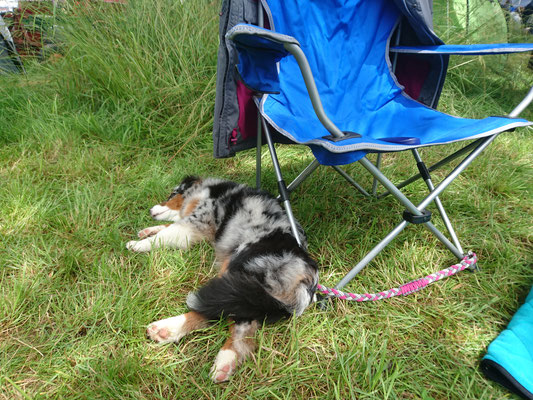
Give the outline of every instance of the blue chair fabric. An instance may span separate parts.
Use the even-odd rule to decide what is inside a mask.
[[[479,120],[456,117],[435,110],[411,98],[405,93],[392,72],[389,54],[391,35],[401,15],[394,2],[383,0],[334,0],[326,2],[304,2],[297,0],[268,0],[272,31],[296,39],[308,58],[325,111],[332,121],[343,131],[356,132],[362,136],[334,142],[326,138],[329,134],[315,115],[300,69],[294,57],[287,57],[279,51],[281,43],[240,35],[236,40],[240,55],[239,70],[244,81],[260,91],[280,93],[265,95],[260,105],[261,114],[275,129],[296,143],[308,145],[322,165],[338,165],[352,163],[371,152],[389,152],[479,138],[530,124],[527,120],[492,117]],[[499,45],[495,47],[474,47],[468,50],[463,46],[455,47],[430,46],[426,51],[445,51],[454,54],[459,51],[484,52],[502,52],[506,46]],[[508,50],[512,51],[528,49],[528,45],[509,45]],[[413,140],[393,141],[389,138],[404,138]],[[251,55],[263,52],[260,59]],[[274,56],[268,60],[268,52]],[[274,64],[279,72],[275,73]]]

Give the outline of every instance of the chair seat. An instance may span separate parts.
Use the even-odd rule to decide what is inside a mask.
[[[262,114],[275,128],[294,142],[310,146],[317,160],[324,165],[340,165],[355,162],[370,152],[382,152],[401,151],[413,148],[436,145],[484,137],[518,127],[531,125],[532,123],[524,119],[513,119],[505,117],[488,117],[480,120],[455,117],[429,108],[409,98],[399,92],[396,97],[377,110],[367,113],[356,108],[339,108],[326,110],[336,124],[344,131],[356,132],[362,136],[338,141],[334,141],[323,138],[329,134],[314,114],[311,104],[305,105],[307,98],[299,99],[299,104],[292,104],[294,100],[289,101],[283,94],[265,96],[261,108]],[[345,115],[338,115],[343,111]]]

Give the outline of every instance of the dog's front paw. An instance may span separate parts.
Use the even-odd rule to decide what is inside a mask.
[[[163,343],[178,342],[187,333],[185,327],[186,319],[184,315],[173,317],[151,323],[147,328],[147,337],[158,343]]]
[[[211,370],[210,376],[214,383],[221,383],[227,381],[235,373],[238,362],[238,358],[237,354],[234,350],[228,349],[223,349],[219,351]]]
[[[141,240],[139,241],[130,241],[126,244],[126,248],[131,251],[138,252],[147,252],[151,250],[151,245],[150,241],[146,240]]]
[[[138,232],[138,236],[141,240],[151,236],[157,233],[157,232],[152,231],[151,228],[146,228]]]
[[[138,232],[138,236],[140,239],[144,239],[148,237],[152,236],[156,234],[162,230],[166,228],[166,226],[164,225],[160,225],[158,226],[154,226],[146,228]]]

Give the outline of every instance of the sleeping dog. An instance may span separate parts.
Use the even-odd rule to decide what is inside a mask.
[[[240,363],[255,350],[254,333],[263,322],[274,322],[282,318],[301,315],[308,305],[313,301],[318,279],[317,265],[297,242],[292,232],[288,218],[277,201],[268,194],[234,182],[211,178],[186,177],[172,192],[167,201],[153,207],[149,212],[155,220],[173,221],[173,224],[154,226],[142,230],[137,234],[141,240],[127,242],[127,249],[137,252],[147,252],[160,247],[185,249],[205,238],[214,244],[219,273],[196,292],[188,295],[186,302],[191,312],[154,322],[147,327],[147,336],[158,343],[177,342],[192,331],[206,327],[210,321],[215,321],[223,317],[230,319],[230,337],[219,352],[211,370],[211,379],[217,383],[228,380]],[[305,242],[303,231],[299,227],[301,240]]]

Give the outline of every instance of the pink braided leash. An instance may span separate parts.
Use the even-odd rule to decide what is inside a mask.
[[[397,288],[393,288],[388,290],[377,293],[367,293],[363,294],[347,293],[333,288],[329,288],[319,284],[316,291],[327,297],[334,297],[345,300],[361,302],[366,301],[374,301],[389,298],[400,295],[407,295],[420,290],[430,284],[442,279],[453,275],[468,268],[473,270],[476,268],[477,258],[475,252],[469,252],[460,262],[445,269],[416,280],[407,283]]]

